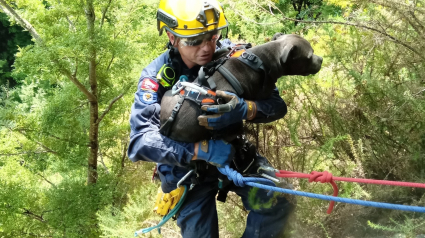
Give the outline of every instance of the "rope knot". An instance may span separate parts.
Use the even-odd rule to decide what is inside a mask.
[[[249,177],[244,177],[238,172],[234,170],[227,165],[224,167],[217,167],[217,168],[222,174],[227,176],[229,180],[233,181],[236,186],[243,187],[248,182],[254,182],[259,183],[268,184],[272,186],[276,186],[275,185],[271,180],[263,178]]]
[[[236,171],[232,169],[227,165],[223,168],[218,168],[219,171],[223,174],[227,176],[229,180],[233,181],[235,185],[241,187],[245,186],[244,179],[244,178],[241,174]]]
[[[310,173],[309,182],[314,182],[329,183],[333,182],[333,178],[332,174],[326,171],[322,172],[320,172],[314,171]]]

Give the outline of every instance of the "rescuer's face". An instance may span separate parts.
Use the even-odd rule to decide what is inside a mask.
[[[216,44],[219,34],[209,34],[205,35],[201,38],[196,39],[186,38],[177,38],[173,35],[167,31],[167,34],[173,46],[177,47],[184,62],[189,68],[191,68],[196,65],[204,65],[212,60],[212,57],[214,53],[216,48]]]

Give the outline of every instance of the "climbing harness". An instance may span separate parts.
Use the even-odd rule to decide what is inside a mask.
[[[161,126],[160,131],[163,135],[168,136],[170,135],[172,126],[177,115],[185,99],[195,102],[198,106],[207,105],[211,105],[218,104],[217,100],[216,93],[210,89],[204,86],[201,86],[195,83],[183,82],[179,81],[173,86],[172,93],[175,94],[179,93],[180,97],[173,109],[170,116],[165,123]],[[185,77],[181,76],[181,80]]]

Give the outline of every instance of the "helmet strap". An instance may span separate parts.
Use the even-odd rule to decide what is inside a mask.
[[[171,49],[173,47],[171,43],[171,41],[168,41],[164,48],[164,50],[167,49]]]

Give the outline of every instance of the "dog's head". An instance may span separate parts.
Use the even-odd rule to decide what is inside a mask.
[[[280,43],[281,45],[279,48],[280,63],[284,70],[284,75],[298,75],[307,76],[312,74],[316,74],[321,68],[323,58],[314,54],[313,55],[313,50],[309,42],[300,36],[291,34],[289,35],[285,35],[281,33],[277,33],[273,36],[273,40]]]

